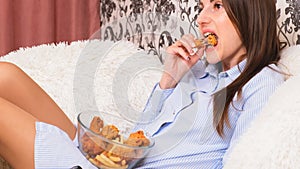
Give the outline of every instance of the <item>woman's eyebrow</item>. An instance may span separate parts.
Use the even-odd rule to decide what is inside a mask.
[[[204,6],[202,1],[199,1],[199,6]],[[214,2],[216,0],[210,0],[210,3]]]

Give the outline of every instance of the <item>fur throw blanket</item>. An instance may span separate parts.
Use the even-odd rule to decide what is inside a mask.
[[[108,111],[112,113],[121,112],[125,112],[129,109],[137,114],[142,110],[153,87],[160,80],[160,74],[161,64],[157,56],[153,55],[139,49],[131,43],[126,41],[115,42],[93,40],[91,41],[82,41],[74,42],[69,45],[62,43],[55,45],[54,44],[37,46],[32,48],[25,48],[9,54],[0,59],[0,61],[9,61],[19,66],[47,92],[61,108],[73,122],[76,122],[77,114],[83,111],[92,110]],[[125,100],[120,100],[121,97],[127,99]]]

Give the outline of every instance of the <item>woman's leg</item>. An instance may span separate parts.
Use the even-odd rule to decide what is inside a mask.
[[[30,114],[18,107],[4,99],[0,97],[0,155],[6,159],[14,169],[24,168],[34,168],[34,151],[35,129],[35,122],[37,119]]]
[[[27,75],[20,69],[15,65],[10,63],[0,62],[0,97],[6,100],[19,107],[25,111],[29,113],[39,121],[40,121],[54,125],[65,131],[69,136],[72,140],[74,138],[76,133],[76,129],[70,120],[51,98]]]

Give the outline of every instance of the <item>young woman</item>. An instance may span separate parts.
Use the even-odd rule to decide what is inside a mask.
[[[207,55],[207,61],[212,64],[220,62],[222,69],[218,72],[212,71],[211,66],[205,67],[199,60],[202,56],[203,50],[194,53],[195,39],[192,35],[186,35],[167,49],[168,53],[165,64],[165,70],[159,83],[154,89],[143,117],[148,117],[146,124],[140,127],[149,132],[155,137],[156,143],[154,150],[144,161],[142,168],[174,168],[178,167],[187,168],[222,168],[228,155],[241,135],[245,132],[255,117],[259,114],[269,97],[284,80],[276,65],[279,59],[279,42],[276,32],[276,13],[275,0],[201,0],[200,5],[202,9],[197,20],[200,32],[204,35],[213,34],[217,37],[218,43],[214,48],[218,57]]]
[[[240,137],[247,129],[257,114],[259,114],[269,97],[284,80],[283,76],[277,68],[276,63],[280,59],[278,38],[276,32],[276,17],[275,0],[201,0],[201,6],[202,10],[197,20],[200,34],[214,34],[219,42],[214,47],[218,57],[212,59],[207,55],[208,62],[218,62],[223,66],[219,72],[211,71],[210,66],[205,67],[199,59],[204,54],[202,49],[195,53],[192,49],[195,45],[193,35],[184,36],[167,49],[165,65],[165,70],[160,81],[155,87],[143,113],[146,120],[137,126],[149,133],[155,138],[155,146],[139,167],[144,168],[222,168],[226,162],[226,158]],[[95,168],[81,154],[72,140],[75,139],[76,128],[46,93],[23,72],[13,64],[1,63],[0,88],[0,102],[1,106],[0,120],[0,154],[15,168],[69,168],[78,165],[84,168]]]

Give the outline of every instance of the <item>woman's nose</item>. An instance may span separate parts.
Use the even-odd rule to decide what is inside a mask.
[[[201,27],[203,25],[208,24],[211,20],[211,16],[208,8],[203,8],[199,14],[198,13],[197,20],[197,24]]]

